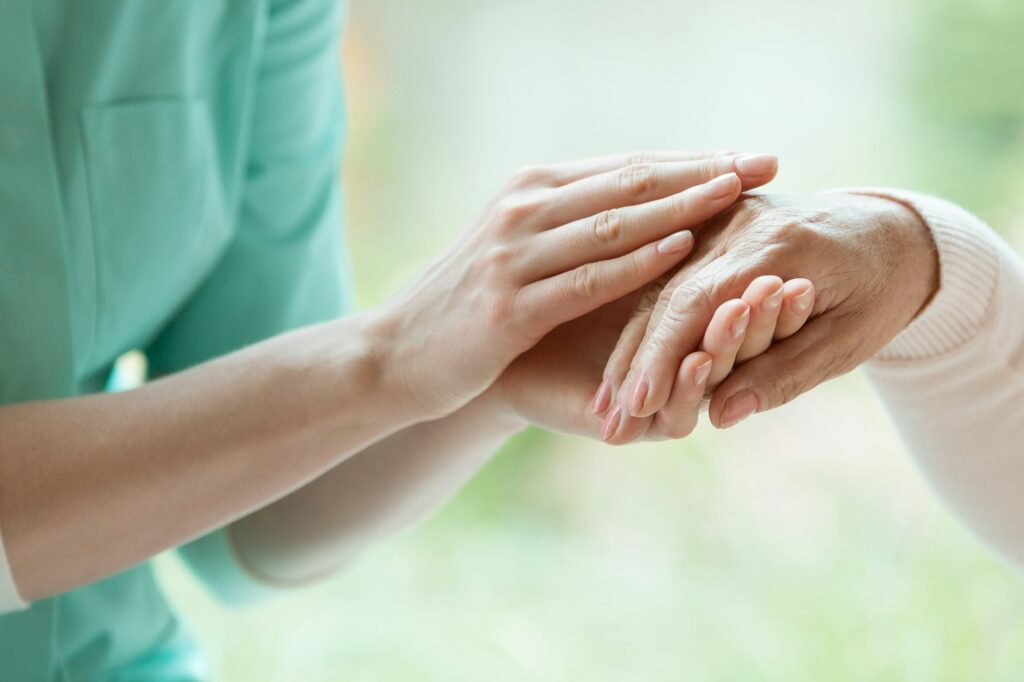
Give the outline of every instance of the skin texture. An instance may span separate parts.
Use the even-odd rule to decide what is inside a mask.
[[[616,418],[611,412],[611,397],[607,391],[607,382],[600,381],[602,369],[606,366],[626,323],[634,318],[648,291],[634,293],[557,328],[510,366],[495,386],[501,393],[501,402],[510,414],[553,431],[597,438],[605,437],[607,424]],[[725,362],[752,337],[746,334],[737,338],[729,333],[734,320],[750,315],[749,305],[743,299],[723,303],[706,329],[704,348],[687,356],[679,372],[682,382],[668,407],[651,418],[630,420],[636,438],[660,440],[685,436],[694,426],[686,421],[704,398],[711,365],[717,364],[727,373]],[[809,308],[796,318],[787,312],[780,316],[792,334],[809,314]],[[795,280],[786,293],[791,299],[800,293],[814,292],[807,280]],[[542,392],[536,388],[540,385],[547,387]]]
[[[391,303],[397,375],[427,413],[437,417],[451,412],[491,386],[508,364],[559,325],[624,296],[665,273],[688,255],[694,241],[685,233],[733,204],[745,183],[737,176],[735,155],[698,159],[667,155],[639,165],[627,156],[548,168],[533,168],[520,172],[486,209],[478,223],[449,246],[445,253]],[[772,157],[761,175],[745,184],[756,185],[773,177],[776,166]],[[460,358],[457,371],[437,372],[455,357]]]
[[[739,294],[754,278],[773,273],[785,278],[806,277],[815,283],[816,296],[808,325],[740,366],[714,390],[709,409],[711,421],[718,427],[729,427],[751,414],[780,406],[824,381],[847,372],[874,355],[914,318],[934,293],[938,284],[937,254],[926,225],[912,209],[889,199],[855,194],[833,193],[798,197],[766,196],[749,197],[702,229],[699,251],[662,286],[652,307],[638,307],[630,324],[644,327],[643,339],[624,333],[612,358],[629,357],[629,371],[614,391],[622,410],[630,410],[629,397],[643,379],[648,382],[647,399],[633,414],[647,419],[665,409],[682,360],[696,349],[717,306]],[[619,428],[609,440],[618,444],[637,438],[637,429]]]
[[[777,170],[774,157],[745,158],[736,154],[650,154],[613,157],[522,171],[502,191],[477,222],[395,299],[370,312],[288,333],[128,392],[3,406],[0,413],[0,520],[13,575],[23,598],[39,599],[107,576],[235,520],[228,533],[243,561],[269,577],[290,580],[317,575],[335,566],[372,539],[420,515],[445,496],[522,421],[494,384],[513,360],[565,322],[618,300],[677,265],[693,247],[686,231],[730,206],[742,190],[769,182]],[[564,388],[547,378],[551,366],[533,375],[532,406],[549,400]],[[301,527],[302,522],[316,515],[339,522],[344,534],[329,524]],[[432,449],[450,451],[425,471]]]

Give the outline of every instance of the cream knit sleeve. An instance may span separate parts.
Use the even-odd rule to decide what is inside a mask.
[[[937,493],[967,524],[996,549],[1024,568],[1024,327],[1024,261],[976,217],[949,203],[929,196],[886,190],[855,190],[900,201],[915,209],[932,230],[940,260],[940,290],[924,311],[867,366],[868,375],[887,406],[906,443]]]

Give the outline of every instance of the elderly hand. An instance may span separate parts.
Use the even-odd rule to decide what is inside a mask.
[[[388,378],[404,388],[402,392],[427,418],[449,414],[488,388],[517,356],[528,350],[556,327],[631,293],[669,270],[687,256],[694,242],[689,230],[731,206],[743,189],[761,185],[773,179],[778,165],[774,157],[731,154],[632,155],[527,169],[516,176],[485,210],[481,218],[401,293],[385,306],[382,322],[390,347],[381,351]]]
[[[927,303],[938,284],[937,255],[928,229],[913,210],[890,199],[851,193],[832,193],[798,197],[751,196],[703,228],[696,255],[667,282],[651,306],[638,308],[604,371],[622,415],[606,440],[624,444],[646,433],[648,420],[668,404],[684,358],[695,351],[716,309],[725,301],[739,296],[756,277],[772,274],[787,278],[807,277],[817,289],[811,320],[802,330],[741,365],[714,390],[709,411],[713,424],[728,427],[752,414],[779,406],[828,379],[847,372],[874,355],[904,328]],[[695,423],[695,407],[686,423]]]
[[[614,428],[616,408],[611,405],[610,385],[603,381],[595,392],[601,372],[643,293],[639,291],[557,328],[515,361],[495,384],[498,401],[513,418],[552,430],[598,438]],[[778,277],[763,277],[755,280],[740,299],[727,301],[718,308],[705,332],[701,350],[687,356],[680,368],[675,388],[667,405],[654,416],[642,420],[644,439],[655,440],[679,437],[680,430],[692,428],[687,422],[691,409],[700,404],[707,386],[729,372],[736,357],[747,358],[763,351],[772,340],[773,331],[777,339],[795,333],[804,324],[813,303],[813,289],[807,280],[795,280],[784,284]]]

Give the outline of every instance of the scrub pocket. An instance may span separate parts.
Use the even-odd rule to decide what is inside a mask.
[[[203,100],[157,99],[116,103],[85,109],[81,115],[95,257],[95,330],[91,358],[100,363],[142,343],[157,332],[207,276],[230,239],[231,228],[215,133],[208,105]]]

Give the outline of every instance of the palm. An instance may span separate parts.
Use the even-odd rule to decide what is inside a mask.
[[[500,380],[509,401],[520,415],[532,423],[554,431],[598,437],[601,420],[589,411],[590,402],[601,380],[603,370],[621,332],[633,309],[636,295],[632,294],[560,326],[548,334],[532,349],[518,358],[505,372]]]

